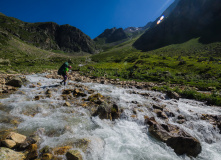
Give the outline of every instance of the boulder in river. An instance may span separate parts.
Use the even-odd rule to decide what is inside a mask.
[[[96,104],[102,104],[100,103],[104,102],[104,96],[103,96],[99,93],[95,94],[93,94],[88,97],[88,101],[92,102]]]
[[[100,119],[107,119],[114,120],[119,118],[120,116],[120,112],[118,106],[115,104],[109,104],[105,102],[98,106],[97,110],[91,115],[94,116],[99,116]]]
[[[37,144],[32,144],[28,147],[28,151],[27,149],[28,153],[26,159],[34,159],[38,157],[38,153],[37,148],[38,150]]]
[[[164,142],[169,146],[174,149],[174,152],[179,155],[186,154],[189,156],[195,157],[201,152],[202,148],[200,143],[197,139],[193,137],[189,134],[183,130],[176,126],[171,124],[161,124],[155,121],[156,120],[152,117],[153,118],[146,118],[145,123],[149,125],[149,129],[148,129],[151,134],[158,139]]]
[[[67,152],[66,155],[67,160],[83,160],[82,156],[80,152],[81,151],[75,150],[71,150]]]
[[[80,148],[83,152],[86,152],[91,141],[91,140],[84,138],[82,139],[78,139],[74,144],[74,145],[76,148]]]
[[[73,147],[71,146],[64,146],[62,147],[58,147],[53,149],[53,153],[56,155],[63,155],[67,153],[68,151],[69,150]]]
[[[167,113],[165,113],[159,109],[154,109],[153,112],[156,113],[157,117],[163,118],[164,119],[168,119],[167,115],[165,114]]]
[[[217,127],[220,131],[219,133],[221,134],[221,115],[216,115],[202,114],[201,119],[201,120],[205,120],[210,122],[212,124],[217,126]]]
[[[2,136],[1,141],[2,145],[6,147],[15,149],[20,150],[24,150],[30,146],[31,145],[36,143],[36,141],[30,137],[27,137],[18,133],[12,132],[10,132]]]
[[[81,97],[79,96],[83,97],[87,96],[82,89],[77,89],[77,88],[73,90],[73,95],[76,97]]]

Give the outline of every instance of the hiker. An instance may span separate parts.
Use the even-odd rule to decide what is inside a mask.
[[[66,67],[63,69],[61,76],[62,75],[64,80],[61,82],[60,83],[61,85],[64,81],[64,85],[66,85],[66,81],[69,76],[68,72],[70,68],[73,68],[70,66]]]

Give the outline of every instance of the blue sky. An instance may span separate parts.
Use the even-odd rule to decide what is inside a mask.
[[[162,12],[175,0],[0,0],[0,12],[8,16],[17,18],[23,21],[28,22],[54,22],[60,25],[65,24],[69,24],[78,28],[86,34],[92,38],[96,37],[100,34],[106,29],[115,27],[119,28],[136,27],[142,27],[146,25],[149,21],[153,21],[162,14]]]

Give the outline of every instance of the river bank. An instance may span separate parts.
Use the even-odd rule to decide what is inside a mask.
[[[221,106],[221,97],[220,93],[214,91],[214,88],[210,88],[206,91],[202,91],[199,89],[195,87],[186,86],[179,84],[158,83],[148,82],[126,81],[120,81],[120,79],[111,79],[104,77],[85,76],[79,73],[81,72],[77,71],[72,71],[70,74],[69,80],[77,81],[78,82],[91,83],[110,84],[119,86],[127,88],[133,88],[149,90],[158,91],[165,93],[171,98],[179,99],[180,98],[194,99],[197,100],[207,103],[209,105],[216,105]],[[16,85],[18,84],[11,84],[13,85],[7,84],[7,83],[15,77],[22,77],[25,75],[19,74],[1,74],[0,77],[0,93],[1,97],[4,97],[11,93],[12,93],[17,90]],[[58,79],[62,79],[62,76],[57,75],[57,70],[51,70],[47,72],[46,78]],[[19,82],[15,82],[15,83],[19,83]],[[22,84],[24,82],[20,82]]]

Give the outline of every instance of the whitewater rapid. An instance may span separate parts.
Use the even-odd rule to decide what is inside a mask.
[[[221,109],[218,107],[205,105],[204,103],[191,100],[183,99],[176,100],[167,98],[165,94],[157,92],[135,89],[133,88],[127,89],[112,85],[73,82],[71,83],[82,84],[90,89],[92,89],[104,96],[109,96],[123,111],[120,119],[114,121],[106,120],[102,120],[97,117],[91,117],[89,111],[85,108],[75,103],[68,107],[64,106],[65,101],[60,97],[62,93],[63,89],[74,89],[75,85],[70,85],[59,87],[55,86],[61,81],[57,79],[49,79],[44,77],[44,75],[30,75],[26,77],[30,82],[26,85],[21,87],[17,92],[4,99],[0,99],[0,131],[13,129],[17,126],[17,132],[28,136],[36,133],[40,138],[40,146],[39,150],[45,146],[49,146],[53,148],[72,144],[78,140],[85,138],[91,140],[86,152],[79,148],[75,148],[80,151],[85,160],[176,160],[183,159],[187,160],[191,159],[202,160],[221,160],[221,135],[218,129],[208,122],[199,118],[199,115],[205,114],[216,115],[221,115]],[[144,123],[144,116],[154,116],[158,122],[165,122],[148,110],[154,105],[163,105],[176,115],[184,115],[187,120],[184,124],[178,124],[175,117],[170,117],[168,123],[176,125],[186,131],[191,135],[199,140],[202,146],[202,151],[197,158],[190,158],[184,155],[179,156],[169,147],[165,143],[158,141],[148,133],[148,127]],[[43,95],[49,88],[53,88],[52,97],[38,100],[33,99],[38,95]],[[33,85],[37,86],[37,82],[42,84],[38,87],[30,87]],[[14,120],[19,122],[15,124],[10,122]],[[60,157],[65,160],[65,155]],[[75,100],[80,102],[80,98]],[[133,116],[136,111],[136,117]]]

